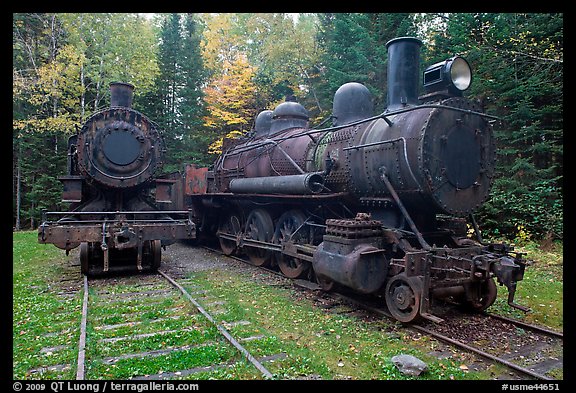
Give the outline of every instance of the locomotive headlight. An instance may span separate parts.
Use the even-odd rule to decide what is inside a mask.
[[[470,65],[463,57],[455,56],[454,57],[428,67],[424,72],[424,86],[427,93],[431,93],[446,90],[450,94],[457,95],[461,95],[463,91],[470,87],[472,79],[472,74]]]
[[[448,66],[452,83],[458,90],[463,91],[469,88],[471,82],[472,76],[471,69],[468,63],[464,58],[460,57],[455,57]]]

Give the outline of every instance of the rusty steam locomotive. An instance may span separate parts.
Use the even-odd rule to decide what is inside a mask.
[[[131,108],[134,86],[126,83],[112,83],[110,87],[111,97],[111,107],[94,113],[68,141],[67,175],[60,177],[64,187],[62,201],[70,203],[70,210],[66,212],[43,212],[42,224],[38,227],[38,239],[40,243],[51,243],[67,252],[80,246],[81,273],[90,274],[131,269],[140,271],[157,269],[161,263],[161,248],[179,239],[190,239],[195,237],[195,227],[187,210],[173,210],[177,204],[176,197],[182,194],[179,190],[182,184],[179,176],[173,175],[159,176],[165,147],[161,132],[157,125],[144,115]]]
[[[434,298],[448,298],[474,310],[484,310],[494,303],[497,295],[496,281],[508,288],[508,304],[523,309],[513,302],[517,282],[523,279],[525,260],[508,245],[484,243],[472,213],[488,198],[494,177],[496,151],[490,117],[475,102],[463,97],[462,91],[469,87],[472,77],[469,65],[463,57],[456,56],[427,68],[423,74],[424,94],[419,96],[421,40],[411,37],[399,37],[388,42],[388,108],[375,117],[371,96],[366,87],[358,83],[347,83],[336,91],[333,102],[333,127],[321,129],[310,129],[308,111],[297,102],[284,102],[271,111],[262,111],[256,119],[254,133],[243,140],[225,140],[223,152],[211,169],[186,165],[183,188],[185,204],[191,211],[200,236],[217,236],[224,253],[245,254],[253,264],[276,266],[289,278],[303,277],[315,280],[327,291],[336,284],[362,293],[382,296],[393,317],[404,323],[423,318],[440,321],[429,311]],[[474,229],[475,238],[467,237],[469,229]]]

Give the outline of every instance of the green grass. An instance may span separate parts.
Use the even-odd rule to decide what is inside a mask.
[[[424,380],[467,379],[490,379],[504,371],[495,366],[483,372],[466,371],[464,366],[471,365],[472,356],[455,351],[451,357],[441,360],[429,353],[439,347],[437,341],[408,332],[398,323],[379,318],[361,318],[346,306],[324,309],[316,306],[310,294],[287,283],[272,285],[265,274],[248,269],[241,274],[223,269],[200,272],[191,277],[190,292],[206,289],[206,295],[192,295],[203,304],[220,321],[250,321],[245,325],[232,326],[227,329],[238,339],[262,335],[262,339],[241,342],[256,358],[280,354],[286,355],[263,365],[279,379],[419,379]],[[220,364],[216,369],[181,377],[188,379],[262,379],[260,373],[221,337],[217,331],[181,297],[131,299],[102,295],[94,285],[90,291],[90,310],[87,345],[87,358],[92,360],[86,368],[87,378],[125,379],[135,375],[153,374]],[[79,266],[72,266],[72,257],[65,257],[64,252],[51,245],[38,245],[36,232],[20,232],[13,235],[13,344],[13,379],[75,379],[82,290],[73,296],[61,297],[59,279],[62,274],[76,275],[81,284]],[[516,301],[533,309],[527,315],[506,305],[506,289],[500,286],[497,302],[489,311],[515,317],[561,330],[563,325],[562,245],[558,244],[547,252],[532,243],[515,248],[528,253],[527,258],[533,261],[526,269],[525,279],[518,283]],[[399,353],[411,354],[428,363],[428,371],[419,377],[408,377],[400,373],[390,360]],[[160,356],[140,359],[122,359],[112,364],[103,363],[103,358],[188,345],[187,349]],[[99,339],[151,332],[171,329],[178,332],[136,340],[98,343]],[[28,370],[54,364],[70,364],[69,370],[29,375]],[[115,287],[114,293],[159,289],[156,285],[138,289],[137,279]],[[124,323],[128,320],[142,322],[134,326],[103,330],[102,326]],[[64,344],[65,349],[49,352],[40,350]],[[225,301],[224,305],[208,305],[218,300]],[[176,319],[156,320],[178,315]]]
[[[431,342],[423,338],[418,341],[413,340],[409,333],[399,328],[398,324],[382,319],[362,320],[348,312],[353,310],[344,306],[338,308],[340,312],[328,311],[316,307],[306,293],[289,285],[271,286],[254,279],[250,271],[240,274],[222,270],[207,271],[193,275],[196,283],[204,285],[209,292],[218,293],[227,301],[230,320],[250,320],[250,325],[237,326],[229,330],[234,335],[240,337],[264,333],[269,339],[246,342],[245,347],[256,357],[283,352],[288,357],[265,366],[278,378],[287,379],[306,378],[312,376],[329,379],[482,379],[486,375],[460,370],[461,362],[454,359],[440,360],[429,354]],[[389,359],[400,353],[413,354],[428,363],[429,371],[418,378],[403,376]],[[245,367],[238,366],[205,374],[211,378],[245,379]]]
[[[79,318],[81,311],[81,296],[63,297],[57,295],[58,290],[56,281],[61,274],[65,272],[68,259],[62,251],[51,245],[38,244],[36,232],[18,232],[13,234],[13,373],[14,379],[38,378],[38,375],[28,375],[29,370],[51,365],[64,364],[74,364],[76,360],[79,335]],[[73,379],[75,369],[61,372],[46,372],[43,378],[56,378]],[[41,351],[41,349],[59,346],[66,345],[72,348],[62,351]]]

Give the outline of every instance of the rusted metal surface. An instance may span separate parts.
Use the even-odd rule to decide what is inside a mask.
[[[328,237],[319,245],[314,254],[313,268],[316,274],[330,279],[362,293],[374,293],[381,287],[384,282],[386,275],[386,268],[384,250],[381,249],[371,244],[354,240],[344,240],[340,238],[332,238]]]
[[[401,37],[390,40],[386,44],[388,55],[388,66],[387,70],[388,86],[388,109],[393,109],[402,108],[408,105],[414,105],[418,103],[419,78],[420,68],[420,47],[423,43],[420,39],[413,37]]]
[[[131,108],[132,106],[134,86],[132,84],[121,82],[114,82],[110,84],[110,107],[118,106],[122,107]]]
[[[175,189],[178,183],[178,180],[168,179],[156,179],[156,202],[163,203],[171,203],[177,194]]]
[[[155,269],[160,265],[161,246],[170,244],[179,239],[194,239],[196,229],[189,210],[183,210],[184,197],[182,181],[179,173],[157,176],[165,151],[162,135],[156,124],[145,116],[131,108],[134,86],[126,83],[112,83],[110,87],[111,93],[111,107],[93,114],[84,124],[77,134],[69,139],[68,150],[67,175],[59,178],[64,186],[63,201],[71,203],[69,212],[44,212],[42,225],[38,228],[38,242],[51,244],[68,251],[81,245],[81,261],[82,273],[87,273],[98,263],[106,273],[116,257],[119,263],[135,264],[141,271],[146,264]]]
[[[207,192],[208,182],[207,176],[208,168],[197,168],[197,166],[193,164],[187,164],[185,167],[185,194],[188,195],[204,194]]]
[[[231,178],[247,178],[296,175],[308,172],[308,157],[315,144],[314,140],[307,136],[296,136],[302,129],[288,129],[269,137],[258,138],[239,145],[224,153],[216,164],[215,171],[220,191],[227,191]]]
[[[128,188],[140,185],[150,179],[161,165],[163,153],[165,149],[163,141],[158,129],[147,117],[138,112],[128,108],[115,107],[97,113],[91,116],[84,125],[78,136],[78,165],[82,175],[91,181],[95,182],[102,186],[113,188]]]
[[[73,203],[82,201],[82,190],[83,176],[72,176],[62,176],[57,179],[63,183],[62,202],[69,202]]]
[[[165,212],[159,211],[150,211],[146,212],[84,212],[84,217],[93,216],[106,217],[98,219],[84,219],[77,213],[75,218],[71,218],[69,213],[55,212],[46,212],[44,219],[38,230],[38,243],[51,243],[62,249],[69,250],[76,247],[82,242],[90,242],[106,244],[110,248],[124,249],[137,247],[141,242],[151,240],[173,241],[180,239],[194,237],[194,225],[191,221],[188,211],[169,211]],[[49,219],[69,214],[67,218],[56,221]],[[151,216],[156,218],[144,218],[144,215]]]
[[[232,179],[229,186],[232,193],[255,193],[278,194],[313,194],[321,192],[323,188],[324,179],[320,173],[309,173],[300,175],[262,177],[243,179]]]
[[[184,179],[182,173],[178,172],[174,172],[172,173],[163,175],[163,176],[155,178],[155,195],[156,203],[161,210],[185,210],[184,203]]]
[[[378,290],[384,284],[387,273],[388,262],[385,256],[385,251],[382,247],[382,240],[379,236],[382,232],[380,223],[360,217],[359,219],[343,220],[327,220],[327,234],[323,236],[323,240],[314,253],[313,267],[317,274],[363,293],[372,293]]]

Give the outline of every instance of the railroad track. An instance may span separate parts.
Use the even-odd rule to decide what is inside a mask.
[[[30,371],[28,375],[41,377],[45,372],[57,372],[76,368],[76,380],[115,379],[148,380],[181,379],[189,378],[198,379],[206,378],[233,367],[239,367],[247,370],[247,379],[273,379],[274,375],[264,366],[267,362],[285,358],[283,353],[254,357],[246,347],[246,343],[252,344],[267,337],[251,334],[259,328],[250,326],[250,321],[226,320],[226,304],[214,294],[208,293],[190,279],[172,277],[160,270],[157,274],[141,274],[133,276],[92,279],[83,276],[83,296],[78,349],[77,364],[54,364]],[[48,348],[54,353],[65,348]]]
[[[456,339],[445,333],[448,329],[444,325],[440,332],[437,326],[426,327],[416,324],[412,328],[448,343],[452,344],[503,365],[521,374],[533,379],[544,380],[556,380],[546,374],[554,370],[563,368],[563,335],[538,326],[508,319],[504,320],[499,316],[486,314],[482,317],[490,320],[482,322],[492,324],[492,328],[511,332],[505,339],[490,343],[490,350],[479,349],[484,340],[478,337],[466,341]],[[523,340],[523,343],[511,346],[508,340]],[[466,321],[467,326],[473,326],[472,322]],[[474,318],[469,320],[478,320],[478,315]],[[465,342],[472,340],[472,344]],[[529,334],[525,329],[531,330]]]
[[[189,378],[200,379],[210,377],[221,380],[217,372],[241,363],[243,368],[251,370],[247,378],[266,379],[271,377],[256,364],[266,370],[267,360],[282,359],[286,354],[266,353],[259,357],[250,356],[250,344],[263,338],[251,332],[259,329],[242,329],[247,321],[227,320],[225,306],[214,294],[206,293],[194,280],[186,279],[175,268],[170,272],[173,283],[161,274],[140,275],[110,279],[88,280],[79,285],[78,274],[66,278],[68,287],[73,289],[62,292],[62,297],[77,297],[81,292],[85,301],[83,322],[79,324],[82,328],[79,345],[72,345],[78,350],[78,364],[54,364],[29,371],[32,378],[42,377],[49,370],[48,378],[58,378],[58,373],[68,370],[66,375],[75,375],[77,379],[168,379]],[[545,330],[538,333],[538,327],[524,324],[514,324],[509,320],[499,321],[509,327],[500,330],[515,331],[529,343],[536,344],[540,355],[550,350],[544,345],[556,339],[556,352],[546,357],[539,356],[540,366],[527,364],[535,357],[519,347],[510,348],[507,354],[499,350],[506,346],[497,344],[493,351],[486,350],[486,342],[480,350],[471,339],[463,340],[451,334],[458,330],[448,328],[443,331],[434,331],[441,326],[451,326],[449,317],[441,315],[449,323],[425,325],[405,325],[418,334],[434,337],[438,340],[505,366],[519,379],[552,379],[546,371],[562,365],[563,335]],[[322,293],[336,303],[351,303],[376,315],[390,317],[386,310],[359,297],[336,293]],[[296,285],[307,290],[319,288],[316,284],[301,280],[290,280]],[[217,356],[191,364],[188,359],[202,359],[202,350],[208,348]],[[61,347],[41,348],[44,353],[55,353],[71,349]],[[55,325],[53,334],[73,335],[68,329],[59,333]],[[270,269],[264,269],[270,273],[286,278],[280,273]],[[234,341],[242,345],[247,352],[233,345]],[[546,338],[534,339],[535,334],[544,334]],[[466,324],[478,324],[477,320],[471,320]],[[255,267],[242,259],[234,258],[249,265]],[[502,318],[491,314],[488,318]],[[121,375],[117,369],[127,370]],[[217,250],[207,248],[212,252],[221,253]],[[230,333],[231,338],[227,338],[224,332]],[[463,329],[471,332],[474,328]]]
[[[493,314],[486,313],[469,315],[460,312],[450,315],[441,315],[446,320],[440,324],[425,321],[421,324],[405,324],[404,327],[428,336],[501,365],[512,371],[510,373],[520,379],[555,380],[549,373],[563,368],[563,333],[555,331],[539,326]],[[336,300],[349,303],[375,314],[395,320],[386,309],[367,300],[365,296],[335,292],[326,292],[326,294]],[[319,285],[300,279],[289,279],[277,271],[264,267],[258,268],[292,281],[294,284],[309,290],[320,290]],[[497,340],[478,334],[480,324],[490,327],[489,331],[499,333],[501,337]],[[229,254],[228,257],[242,262],[254,267],[249,261]],[[221,251],[208,247],[203,247],[208,250],[223,255]],[[469,333],[467,337],[458,336],[463,330]],[[455,308],[449,308],[453,314]]]
[[[444,321],[439,324],[424,322],[420,324],[407,324],[405,327],[477,355],[483,358],[506,367],[521,379],[557,380],[546,373],[563,368],[563,333],[553,331],[549,329],[489,313],[473,314],[454,313],[451,308],[451,316],[442,315]],[[351,296],[336,293],[332,296],[357,305],[371,312],[390,318],[394,318],[387,310]],[[484,329],[480,326],[490,326]],[[488,336],[489,332],[496,333]]]

